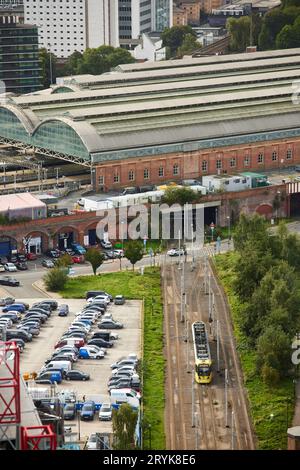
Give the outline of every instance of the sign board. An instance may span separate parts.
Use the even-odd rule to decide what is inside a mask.
[[[84,235],[84,245],[87,246],[89,245],[89,236],[88,235]]]

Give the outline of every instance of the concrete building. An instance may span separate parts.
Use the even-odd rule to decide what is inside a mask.
[[[212,26],[221,26],[225,27],[227,19],[230,17],[238,18],[243,16],[247,16],[253,13],[255,13],[261,16],[271,10],[280,6],[282,1],[278,0],[255,0],[251,2],[247,0],[239,0],[231,3],[221,1],[223,2],[216,6],[211,5],[211,9],[208,12],[212,14],[209,17],[209,24]],[[217,0],[211,0],[213,2]],[[211,1],[209,0],[203,0],[206,1]]]
[[[193,179],[212,174],[233,174],[249,171],[263,172],[268,169],[279,169],[300,163],[300,104],[297,99],[291,101],[294,91],[293,82],[300,79],[300,49],[294,49],[196,58],[140,64],[130,64],[112,73],[98,76],[86,75],[65,78],[62,86],[56,86],[46,92],[20,97],[10,97],[0,107],[0,141],[19,148],[32,148],[38,153],[71,161],[90,168],[94,187],[106,190],[130,186],[141,186],[185,179]]]
[[[118,0],[49,0],[45,1],[41,0],[24,0],[25,18],[25,22],[32,24],[36,24],[39,28],[39,45],[54,53],[59,58],[65,58],[71,55],[75,51],[83,52],[88,47],[94,48],[104,44],[116,47],[119,45],[118,30]]]
[[[141,43],[134,48],[133,55],[136,60],[142,60],[155,61],[166,60],[166,48],[162,46],[162,40],[159,38],[150,36],[147,34],[143,34],[141,39]]]
[[[190,25],[195,26],[199,25],[200,21],[200,18],[201,0],[185,0],[181,1],[181,0],[176,4],[187,13],[187,23]]]
[[[188,24],[188,16],[187,11],[182,8],[178,6],[174,6],[173,9],[173,25],[176,26],[184,26]]]
[[[225,3],[227,3],[223,0],[200,0],[201,10],[202,11],[203,11],[206,13],[210,13],[213,12],[211,11],[220,7]]]

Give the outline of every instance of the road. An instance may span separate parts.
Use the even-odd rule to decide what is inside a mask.
[[[166,388],[166,407],[165,416],[167,443],[167,448],[173,450],[202,449],[200,450],[255,449],[255,443],[248,411],[247,395],[243,384],[241,370],[236,349],[229,311],[223,294],[218,285],[213,272],[207,264],[207,269],[211,276],[211,287],[215,295],[215,307],[214,320],[219,319],[220,325],[220,373],[217,372],[216,347],[214,328],[209,331],[210,345],[213,362],[213,382],[208,385],[194,384],[193,372],[194,366],[194,356],[191,331],[191,326],[194,321],[201,320],[205,321],[208,328],[208,298],[203,289],[204,277],[203,268],[205,264],[203,258],[197,261],[195,270],[191,271],[191,263],[185,263],[185,271],[186,315],[181,316],[180,293],[180,279],[182,271],[178,271],[178,265],[163,265],[162,270],[165,316],[164,330],[165,336],[165,356],[167,361]],[[225,368],[229,376],[228,387],[228,428],[225,421]]]

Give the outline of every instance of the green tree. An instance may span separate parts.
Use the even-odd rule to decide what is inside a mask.
[[[291,342],[289,337],[279,326],[268,326],[259,338],[257,342],[257,364],[258,370],[262,373],[264,366],[267,366],[277,371],[280,377],[286,376],[288,371],[288,365],[290,364]]]
[[[282,49],[299,47],[300,45],[300,24],[299,20],[296,19],[295,23],[292,25],[285,25],[281,30],[276,37],[276,48]]]
[[[118,410],[113,409],[112,420],[112,426],[113,430],[114,442],[113,446],[114,450],[133,450],[135,447],[135,432],[138,416],[137,411],[133,410],[129,404],[125,403],[126,404],[122,404]]]
[[[57,267],[68,267],[73,264],[72,257],[68,254],[67,253],[65,254],[56,260],[55,265]]]
[[[250,217],[243,214],[241,214],[238,225],[236,225],[233,237],[235,249],[242,254],[245,246],[249,241],[255,246],[257,251],[266,252],[270,247],[270,238],[268,232],[267,225],[265,219],[260,216],[256,214]]]
[[[94,275],[96,275],[97,270],[102,264],[104,260],[104,257],[102,253],[100,252],[95,248],[91,248],[89,249],[88,249],[86,254],[85,257],[86,261],[87,261],[91,264],[93,271]]]
[[[74,51],[68,58],[64,66],[58,71],[57,75],[62,76],[75,75],[79,73],[79,66],[82,60],[83,55],[82,53],[78,51]]]
[[[186,54],[190,54],[194,51],[200,48],[201,48],[201,44],[197,41],[197,39],[194,35],[189,33],[185,36],[181,46],[177,48],[177,57],[181,57]]]
[[[43,278],[47,290],[54,292],[56,292],[63,289],[68,279],[67,272],[66,274],[66,269],[56,267],[52,269],[48,271],[48,272]]]
[[[177,203],[181,205],[183,205],[186,203],[190,203],[201,197],[200,193],[197,194],[194,190],[188,187],[177,188],[175,187],[169,187],[165,192],[163,198],[163,202],[169,205],[171,205]]]
[[[187,35],[193,35],[196,39],[196,34],[190,26],[186,25],[182,26],[174,26],[170,28],[165,28],[161,35],[163,42],[163,46],[168,47],[172,56],[176,54],[177,49],[182,46],[184,40]]]
[[[50,53],[45,49],[47,48],[41,48],[39,51],[39,58],[42,70],[42,83],[44,88],[49,88],[51,79],[51,73],[52,70],[52,83],[55,83],[56,79],[56,57],[52,52],[51,55],[51,70],[50,72]]]
[[[295,18],[285,13],[282,9],[276,8],[267,13],[264,17],[262,25],[261,31],[258,38],[258,45],[261,50],[275,49],[275,40],[277,35],[285,25],[293,23]]]
[[[92,74],[97,75],[111,70],[111,68],[115,67],[120,64],[125,63],[132,63],[136,60],[131,56],[130,52],[124,49],[120,48],[114,48],[111,46],[106,46],[104,45],[93,49],[89,48],[85,50],[82,56],[82,59],[78,61],[77,66],[77,70],[79,74]]]
[[[250,43],[250,25],[251,21],[249,17],[245,16],[238,19],[233,18],[229,18],[226,23],[226,28],[230,36],[230,42],[229,46],[231,51],[238,52],[245,52],[246,48]]]
[[[133,267],[133,271],[136,263],[143,258],[143,244],[138,240],[132,240],[127,243],[124,252],[124,256],[129,260]]]

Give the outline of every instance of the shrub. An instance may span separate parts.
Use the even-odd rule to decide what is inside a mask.
[[[67,269],[59,268],[53,268],[45,275],[43,279],[46,286],[47,290],[54,292],[56,292],[64,288],[65,285],[67,281],[68,277],[66,270]]]

